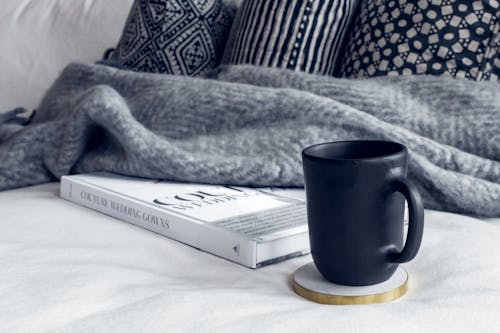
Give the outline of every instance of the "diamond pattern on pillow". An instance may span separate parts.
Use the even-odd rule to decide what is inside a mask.
[[[125,26],[119,43],[110,60],[124,68],[138,71],[195,76],[215,67],[219,64],[232,20],[230,11],[221,0],[135,0]]]

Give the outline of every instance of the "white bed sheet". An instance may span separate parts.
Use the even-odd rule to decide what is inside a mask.
[[[491,219],[487,222],[464,216],[432,211],[426,211],[426,227],[421,252],[413,262],[405,265],[410,274],[410,289],[407,295],[393,303],[361,306],[335,306],[319,305],[300,298],[291,289],[289,281],[292,272],[312,258],[306,256],[256,270],[251,270],[123,222],[59,199],[57,183],[0,193],[0,331],[67,331],[76,332],[103,331],[110,332],[137,331],[189,332],[208,331],[334,331],[338,332],[361,331],[412,332],[495,331],[500,325],[500,219]]]

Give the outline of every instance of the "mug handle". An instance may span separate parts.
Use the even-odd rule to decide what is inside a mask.
[[[417,254],[421,244],[423,234],[424,222],[424,210],[421,197],[417,189],[413,183],[404,178],[400,178],[393,181],[391,185],[393,191],[401,193],[405,198],[408,204],[409,214],[408,232],[405,245],[401,252],[390,252],[388,258],[391,263],[403,263],[412,260]]]

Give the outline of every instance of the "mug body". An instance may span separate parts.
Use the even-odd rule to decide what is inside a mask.
[[[389,251],[400,251],[404,242],[404,197],[391,189],[391,180],[407,176],[407,149],[401,144],[385,141],[345,141],[317,145],[306,148],[302,153],[307,201],[308,223],[311,252],[315,265],[325,279],[338,284],[355,286],[370,285],[383,282],[390,278],[397,268],[397,264],[389,262],[387,256]]]

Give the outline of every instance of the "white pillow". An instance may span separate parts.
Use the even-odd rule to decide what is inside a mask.
[[[115,46],[119,38],[133,0],[35,0],[2,0],[0,11],[0,112],[20,106],[31,109],[37,106],[44,93],[67,63],[74,61],[93,62],[100,59],[106,48]]]
[[[45,92],[64,67],[72,61],[94,62],[101,59],[105,50],[117,44],[132,4],[132,0],[1,0],[0,17],[0,112],[22,106],[29,110],[37,107]],[[243,0],[224,0],[228,4],[238,7]]]

